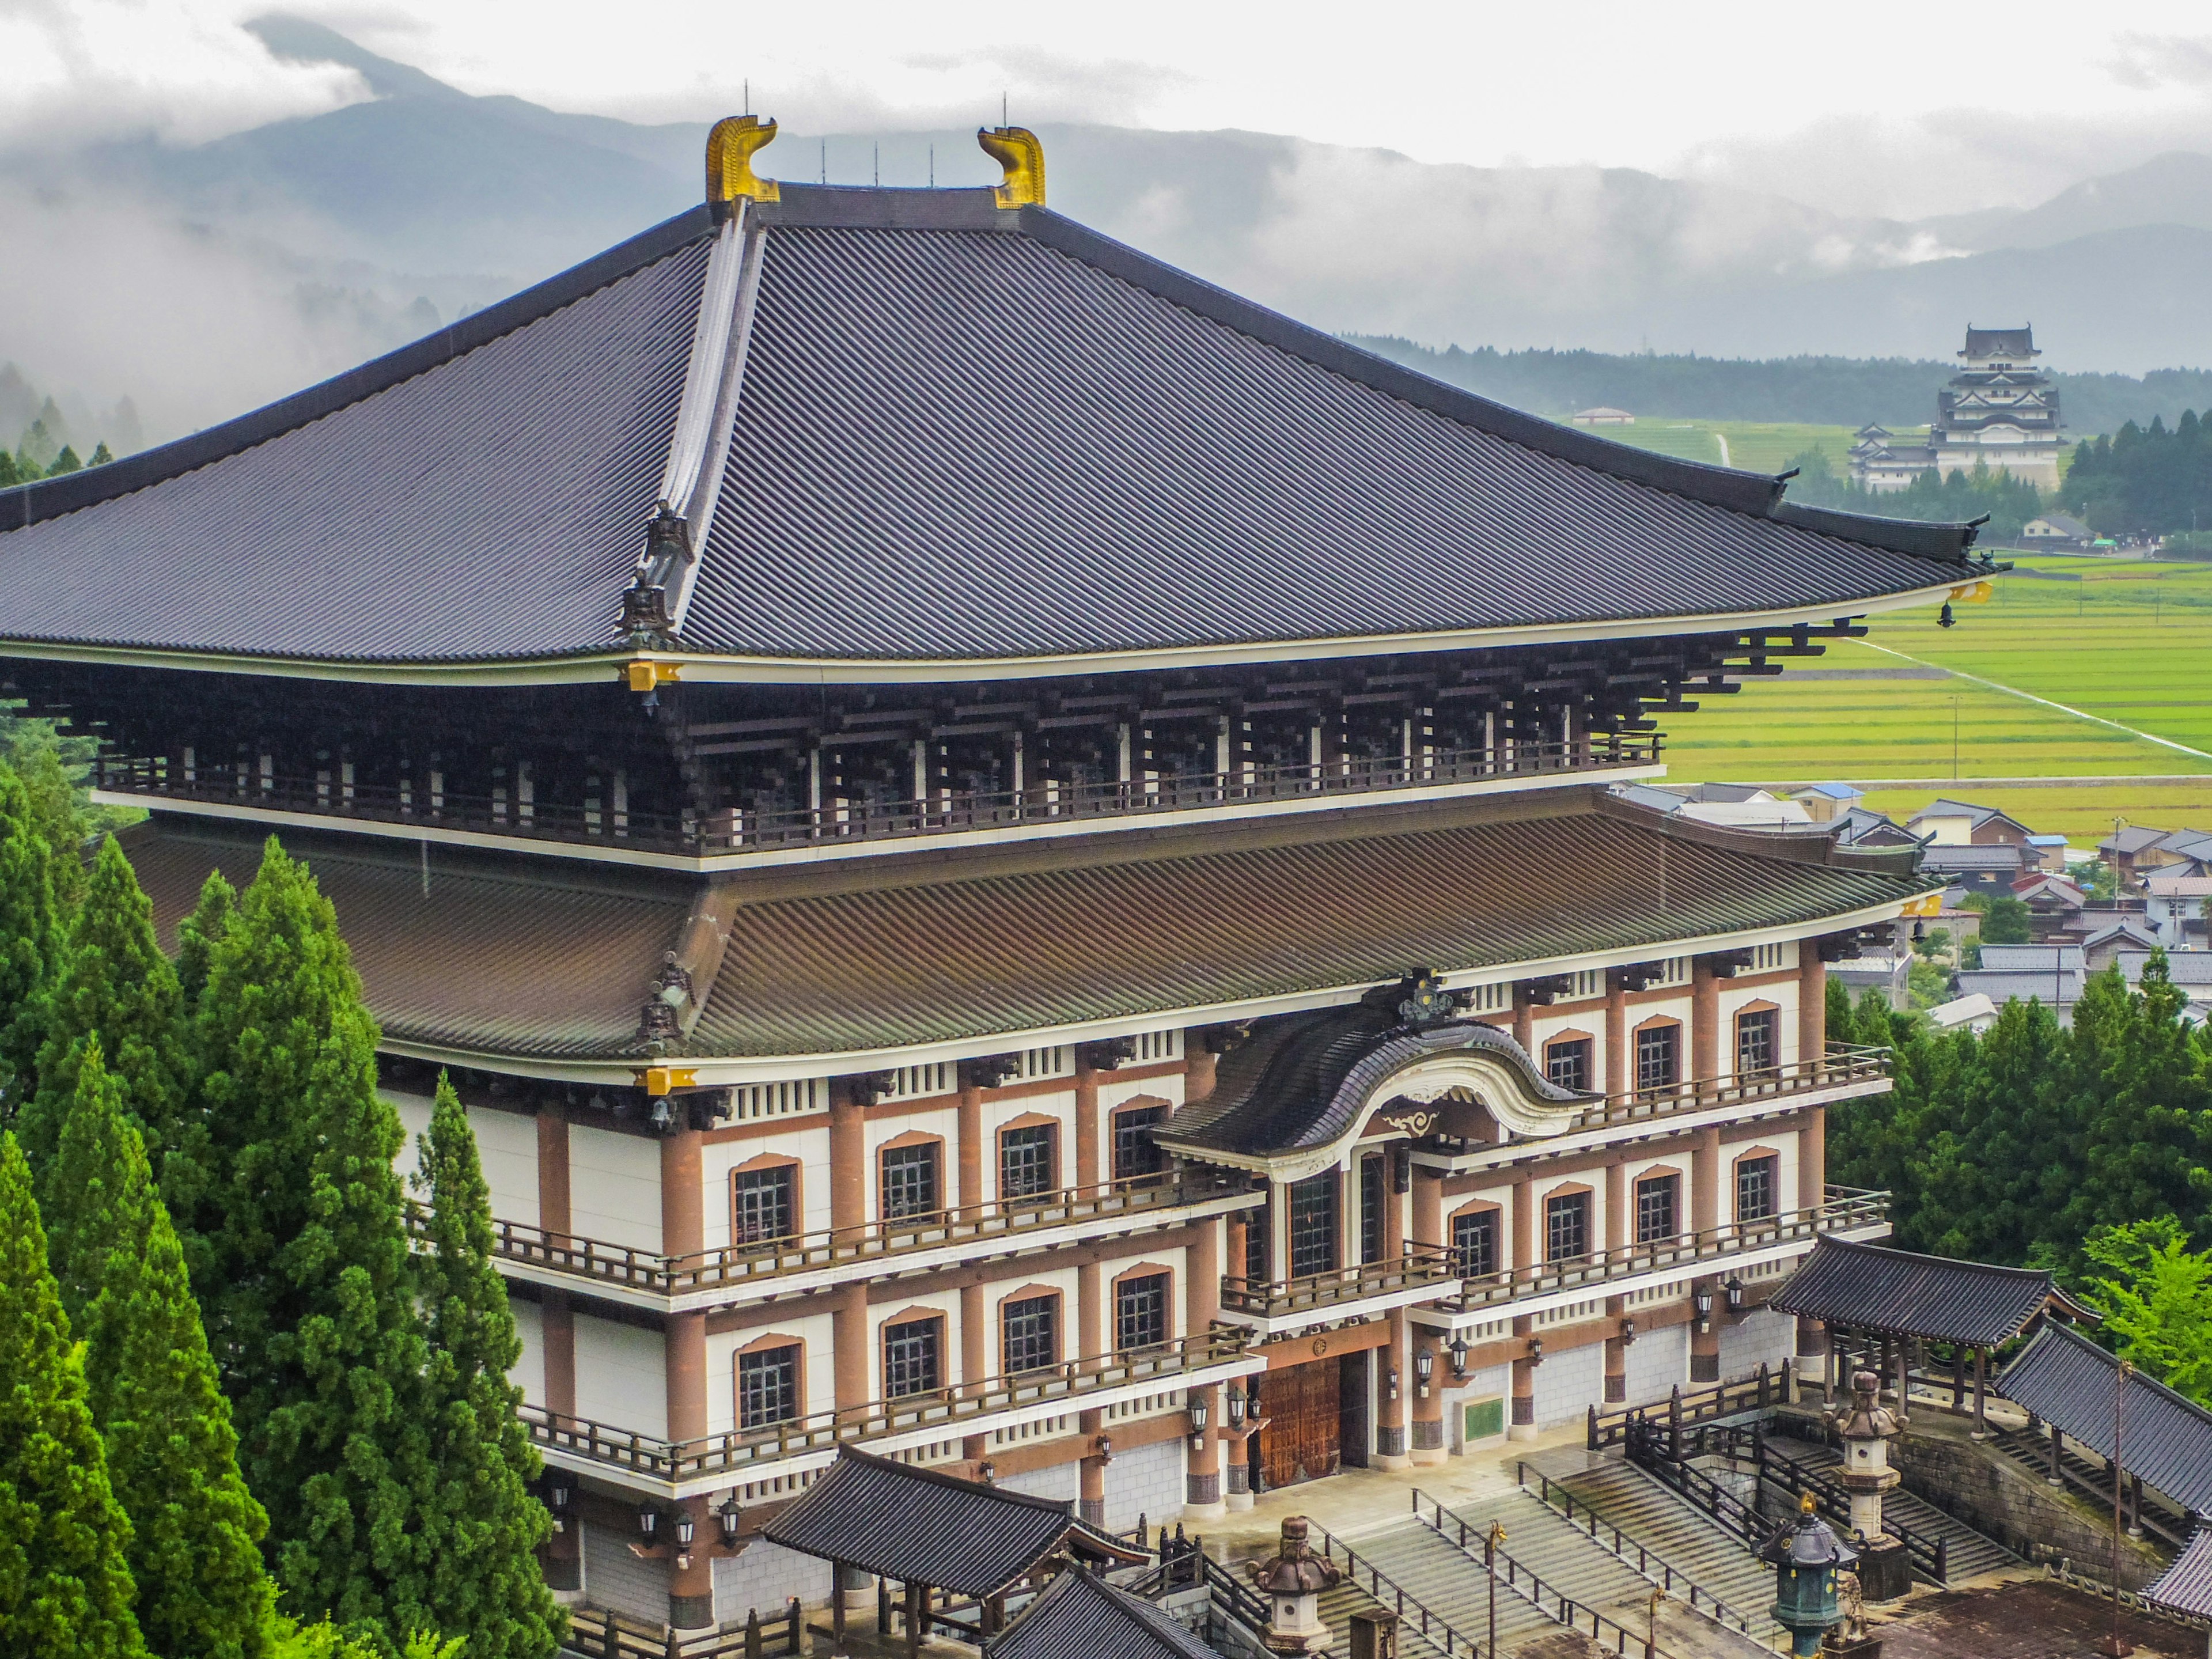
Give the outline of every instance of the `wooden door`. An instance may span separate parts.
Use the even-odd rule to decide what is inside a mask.
[[[1261,1466],[1269,1489],[1334,1474],[1339,1467],[1340,1423],[1340,1364],[1336,1358],[1329,1358],[1267,1372],[1262,1383],[1261,1413],[1270,1420],[1261,1436]]]

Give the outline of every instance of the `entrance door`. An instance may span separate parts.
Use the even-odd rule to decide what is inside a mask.
[[[1260,1413],[1270,1420],[1260,1436],[1259,1463],[1269,1489],[1332,1474],[1338,1469],[1341,1419],[1339,1358],[1324,1358],[1294,1366],[1269,1370],[1263,1378]]]
[[[1369,1380],[1371,1351],[1359,1351],[1339,1358],[1339,1449],[1343,1467],[1368,1468],[1370,1388]]]

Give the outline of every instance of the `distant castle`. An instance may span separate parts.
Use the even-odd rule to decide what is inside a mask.
[[[2058,459],[2063,444],[2058,395],[2048,374],[2032,365],[2040,353],[2033,344],[2032,328],[1987,330],[1969,327],[1963,351],[1964,368],[1939,395],[1938,410],[1925,445],[1899,444],[1887,429],[1873,424],[1860,429],[1850,453],[1852,477],[1876,493],[1902,490],[1923,472],[1971,471],[1978,464],[2005,471],[2044,490],[2055,489],[2059,483]]]

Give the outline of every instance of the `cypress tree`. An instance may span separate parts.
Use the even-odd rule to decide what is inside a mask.
[[[25,783],[11,765],[0,759],[0,1084],[12,1118],[35,1085],[35,1066],[51,975],[60,956],[61,934],[54,891],[51,850],[38,824]]]
[[[164,1659],[263,1659],[269,1650],[274,1595],[258,1546],[268,1522],[240,1475],[229,1407],[219,1388],[177,1235],[155,1190],[142,1139],[125,1115],[123,1092],[105,1069],[96,1044],[86,1052],[47,1186],[49,1213],[70,1220],[66,1235],[58,1224],[54,1260],[64,1305],[83,1339],[90,1407],[104,1442],[110,1485],[133,1526],[128,1559],[137,1588],[137,1620],[150,1649]]]
[[[88,1402],[82,1357],[73,1343],[52,1273],[27,1166],[12,1134],[0,1134],[0,1652],[51,1659],[146,1659],[133,1611],[134,1588],[126,1558],[131,1528],[110,1488],[102,1446]]]
[[[101,847],[82,901],[70,923],[66,961],[53,988],[39,1060],[39,1085],[20,1115],[16,1131],[35,1173],[43,1171],[52,1158],[76,1091],[77,1072],[88,1046],[94,1043],[108,1062],[108,1076],[119,1086],[125,1111],[144,1136],[157,1165],[182,1134],[187,1065],[180,994],[175,969],[158,946],[151,905],[126,857],[111,836]]]
[[[179,950],[176,967],[180,992],[187,1014],[196,1011],[206,983],[211,951],[228,927],[236,903],[235,891],[219,869],[211,871],[203,884],[195,908],[179,923]]]
[[[494,1236],[489,1192],[466,1114],[448,1081],[441,1076],[416,1181],[430,1201],[428,1250],[418,1255],[418,1299],[427,1321],[432,1352],[423,1418],[430,1430],[436,1463],[434,1488],[424,1494],[422,1543],[428,1581],[421,1621],[463,1636],[470,1659],[538,1659],[556,1650],[562,1623],[533,1553],[550,1532],[550,1516],[528,1488],[540,1471],[540,1460],[515,1412],[522,1394],[507,1379],[522,1351],[503,1280],[493,1263]]]
[[[259,872],[211,950],[196,1022],[211,1153],[206,1208],[209,1268],[202,1291],[210,1339],[234,1410],[247,1484],[270,1510],[270,1553],[288,1612],[346,1625],[368,1619],[398,1636],[407,1626],[395,1613],[417,1601],[416,1497],[433,1484],[428,1436],[417,1413],[429,1354],[412,1292],[401,1188],[392,1162],[404,1139],[396,1113],[375,1089],[376,1035],[329,902],[272,836]]]
[[[90,837],[90,827],[77,800],[76,787],[64,760],[61,743],[49,722],[31,720],[17,722],[8,757],[21,777],[29,800],[31,813],[49,848],[52,883],[58,914],[66,919],[82,899],[88,882],[82,855]]]

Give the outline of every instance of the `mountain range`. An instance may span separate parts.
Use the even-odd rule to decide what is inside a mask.
[[[2078,185],[2034,207],[1908,222],[1850,217],[1782,198],[1616,168],[1462,167],[1275,135],[1043,125],[1050,200],[1055,208],[1210,279],[1328,329],[1426,343],[1742,356],[1948,357],[1966,326],[2032,322],[2053,366],[2128,374],[2212,362],[2212,302],[2198,275],[2212,254],[2212,156],[2178,153]],[[643,125],[460,91],[306,20],[276,16],[252,25],[277,56],[351,68],[370,95],[335,112],[260,126],[192,148],[135,140],[40,160],[38,189],[0,181],[0,219],[16,224],[0,274],[0,356],[94,404],[131,394],[155,437],[214,420],[337,370],[576,261],[698,199],[705,124]],[[764,174],[843,183],[986,184],[997,176],[968,131],[805,134],[787,130],[759,162]]]

